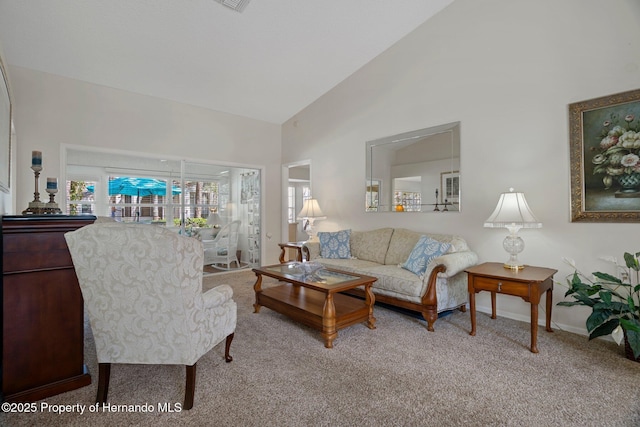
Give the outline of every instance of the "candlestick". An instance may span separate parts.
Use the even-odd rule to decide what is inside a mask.
[[[58,206],[58,205],[55,201],[55,195],[58,191],[58,185],[57,178],[53,177],[47,177],[47,185],[46,190],[49,194],[50,200],[45,206],[42,213],[47,214],[58,214],[62,213]]]
[[[34,171],[35,181],[34,201],[30,202],[28,208],[22,212],[23,215],[32,214],[40,214],[44,213],[45,204],[40,201],[39,196],[38,183],[41,167],[39,165],[32,163],[31,169]]]

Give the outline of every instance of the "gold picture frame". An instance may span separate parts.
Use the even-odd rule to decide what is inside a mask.
[[[640,222],[640,89],[625,92],[569,104],[570,177],[571,181],[571,222]]]

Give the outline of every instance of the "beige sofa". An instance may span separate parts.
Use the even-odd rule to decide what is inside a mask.
[[[319,241],[305,243],[310,261],[318,262],[327,267],[373,276],[378,279],[372,286],[376,301],[419,312],[427,322],[427,329],[432,332],[439,313],[458,308],[465,312],[468,299],[467,277],[463,270],[478,263],[478,255],[470,250],[465,240],[458,236],[416,232],[400,228],[383,228],[370,231],[351,231],[350,242],[351,257],[342,259],[322,258]],[[406,261],[422,235],[452,245],[444,255],[434,258],[427,266],[425,273],[421,277],[399,266]],[[364,296],[364,291],[358,289],[350,292],[359,296]]]

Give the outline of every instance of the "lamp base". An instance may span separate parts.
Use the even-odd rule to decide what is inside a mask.
[[[525,265],[523,264],[511,264],[508,262],[507,262],[503,264],[503,267],[506,269],[517,271],[521,270],[525,268]]]
[[[524,268],[524,264],[519,261],[517,255],[524,250],[524,242],[516,233],[512,233],[507,235],[503,243],[503,247],[510,255],[509,260],[504,263],[504,268],[517,271]]]
[[[317,236],[317,233],[314,228],[314,224],[315,218],[307,218],[307,223],[305,227],[303,227],[303,231],[307,232],[308,237],[307,241],[310,242],[318,242],[319,240]]]

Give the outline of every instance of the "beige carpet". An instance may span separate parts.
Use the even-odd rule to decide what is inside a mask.
[[[478,313],[477,337],[469,336],[470,323],[468,313],[456,312],[439,320],[434,333],[426,332],[425,321],[376,306],[377,330],[370,330],[364,325],[356,325],[340,331],[332,349],[325,349],[319,332],[297,324],[264,307],[258,315],[253,313],[253,272],[247,271],[205,277],[205,289],[222,282],[233,286],[238,307],[238,324],[231,350],[234,361],[228,365],[223,361],[224,343],[218,346],[198,361],[195,403],[193,410],[176,413],[159,413],[157,404],[182,402],[184,391],[184,367],[174,366],[113,365],[109,398],[111,405],[149,405],[155,410],[150,413],[139,412],[67,414],[46,413],[1,415],[0,424],[10,426],[108,426],[214,425],[219,426],[635,426],[640,425],[640,363],[625,360],[622,348],[602,339],[589,343],[585,337],[561,331],[549,333],[539,329],[539,354],[529,353],[529,324],[501,318],[492,321],[486,314]],[[97,387],[96,359],[89,329],[86,340],[86,361],[93,376],[93,385],[50,398],[38,403],[92,405]]]
[[[250,269],[250,265],[244,262],[241,262],[239,267],[234,263],[232,263],[232,268],[230,269],[217,268],[212,265],[205,265],[203,268],[203,274],[205,277],[212,274],[227,273],[237,270],[235,271]]]

